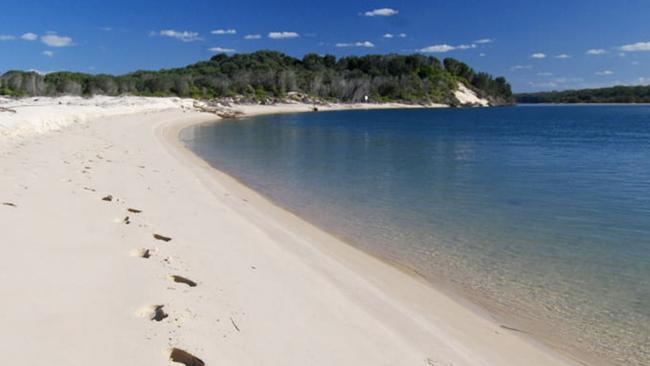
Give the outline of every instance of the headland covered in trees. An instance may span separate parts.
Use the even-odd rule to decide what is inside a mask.
[[[105,95],[175,96],[199,99],[211,99],[237,96],[247,101],[267,103],[283,99],[290,92],[302,93],[308,97],[327,102],[362,102],[367,101],[375,103],[398,102],[426,104],[439,103],[454,105],[461,104],[454,94],[460,82],[473,91],[480,97],[487,99],[491,105],[506,105],[514,102],[510,86],[504,77],[494,77],[487,73],[474,71],[470,66],[453,58],[439,59],[418,54],[404,55],[395,54],[337,57],[330,55],[307,54],[301,60],[276,51],[259,51],[251,54],[215,55],[211,59],[183,67],[156,71],[138,71],[118,76],[103,74],[96,75],[73,72],[53,72],[44,75],[33,71],[9,71],[0,76],[0,95],[15,96],[49,96],[72,95],[82,96]]]
[[[515,95],[517,103],[533,104],[544,103],[572,104],[583,103],[650,103],[650,85],[645,86],[616,86],[603,88],[572,90],[531,93],[523,93]]]

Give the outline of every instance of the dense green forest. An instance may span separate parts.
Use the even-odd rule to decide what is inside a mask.
[[[575,90],[546,92],[518,94],[515,95],[517,103],[650,103],[650,86],[616,86],[605,88]]]
[[[239,95],[260,101],[283,97],[290,91],[299,92],[328,101],[354,102],[363,100],[366,95],[371,102],[401,101],[415,103],[441,103],[458,104],[453,95],[457,82],[461,81],[494,104],[508,104],[513,102],[510,86],[503,77],[494,78],[487,73],[474,71],[471,67],[455,59],[447,58],[442,62],[436,58],[419,55],[383,55],[351,56],[338,59],[334,56],[309,54],[299,59],[275,51],[259,51],[252,54],[216,55],[209,60],[184,67],[157,71],[139,71],[119,76],[101,74],[97,75],[68,72],[56,72],[43,75],[34,72],[10,71],[0,76],[0,94],[15,96],[96,95],[112,95],[175,96],[208,99]]]

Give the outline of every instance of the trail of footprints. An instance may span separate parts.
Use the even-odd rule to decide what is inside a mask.
[[[200,358],[180,348],[170,345],[170,348],[165,351],[167,356],[170,361],[187,366],[203,366],[206,364]],[[153,322],[161,322],[171,317],[163,304],[155,304],[144,307],[136,314]],[[136,208],[130,207],[126,209],[127,214],[121,219],[115,219],[114,221],[121,224],[130,225],[136,216],[143,213],[143,210]],[[167,277],[170,282],[192,288],[198,286],[198,283],[186,277],[174,274]],[[130,255],[134,257],[145,259],[150,259],[157,253],[157,249],[145,248],[131,250]],[[88,160],[82,163],[81,172],[82,176],[86,179],[91,179],[92,166],[93,160]],[[100,197],[101,201],[108,203],[126,203],[111,194]],[[166,243],[173,241],[171,237],[153,232],[152,236],[154,240]],[[173,269],[171,265],[171,257],[161,258],[161,262],[166,268]],[[0,202],[1,205],[14,208],[18,207],[14,202]],[[94,188],[82,185],[81,187],[84,191],[93,192],[93,193],[98,191]],[[104,162],[111,163],[112,161],[97,154],[97,159]],[[72,165],[69,161],[64,160],[63,163],[67,165]],[[74,155],[78,159],[84,161],[82,156]],[[146,166],[137,166],[142,170]],[[146,227],[146,225],[140,225],[139,227]],[[171,331],[170,336],[176,332]],[[67,182],[72,183],[71,178]],[[236,329],[237,327],[233,320]]]
[[[206,364],[200,358],[180,348],[174,347],[167,350],[167,354],[170,361],[187,366],[203,366]],[[151,321],[160,322],[170,317],[169,313],[165,309],[165,305],[159,304],[155,304],[146,307],[140,310],[138,315],[147,318]],[[178,275],[169,275],[168,280],[172,282],[192,288],[198,286],[198,283],[186,277]],[[157,252],[153,249],[145,248],[141,248],[131,251],[131,256],[145,259],[149,259]],[[173,240],[171,237],[155,233],[152,236],[154,240],[161,241],[167,243]],[[108,195],[101,198],[102,201],[107,202],[120,201],[111,195]],[[140,214],[144,211],[136,208],[126,208],[129,214]],[[122,224],[129,225],[131,222],[131,217],[127,215],[122,220]],[[170,264],[170,258],[164,258],[163,263]],[[84,190],[95,192],[95,189],[84,187]],[[86,171],[91,168],[85,167]]]

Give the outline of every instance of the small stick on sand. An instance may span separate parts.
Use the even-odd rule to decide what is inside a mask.
[[[158,234],[153,234],[154,239],[163,241],[168,242],[172,240],[172,238],[168,237]]]

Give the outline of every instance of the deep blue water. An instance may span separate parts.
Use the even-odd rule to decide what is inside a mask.
[[[219,169],[226,172],[317,225],[374,254],[406,264],[436,283],[456,290],[489,310],[495,317],[570,351],[581,351],[625,365],[650,365],[650,106],[524,106],[515,108],[353,111],[267,116],[195,126],[184,131],[183,137],[190,148]]]

